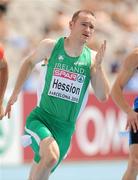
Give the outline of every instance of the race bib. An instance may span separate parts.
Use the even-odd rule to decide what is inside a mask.
[[[62,69],[59,69],[55,68],[54,70],[52,79],[48,93],[49,96],[52,96],[63,99],[73,102],[78,103],[85,78],[85,76],[81,74],[76,73],[67,71]]]

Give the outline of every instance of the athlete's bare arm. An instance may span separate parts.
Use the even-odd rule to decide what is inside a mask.
[[[7,62],[4,56],[3,60],[0,60],[0,121],[2,119],[4,115],[3,106],[3,101],[6,88],[8,80],[8,67]]]
[[[32,70],[37,63],[45,59],[49,59],[50,56],[54,46],[55,42],[55,41],[50,39],[46,39],[42,41],[41,41],[37,48],[27,57],[25,59],[19,71],[19,72],[16,83],[14,88],[10,99],[7,106],[5,114],[9,113],[8,114],[8,117],[10,117],[11,105],[15,104],[14,103],[17,99],[18,95],[20,92],[23,85],[25,81],[29,76],[32,71]]]
[[[127,128],[133,128],[133,129],[135,132],[137,128],[138,130],[138,117],[137,113],[134,112],[132,108],[128,103],[124,96],[123,95],[123,91],[124,87],[131,78],[135,72],[138,66],[138,48],[137,48],[126,58],[122,67],[112,88],[112,89],[111,93],[112,97],[118,106],[126,113],[127,113],[127,117],[128,119],[127,124]]]
[[[94,93],[96,96],[100,101],[104,101],[107,100],[107,99],[109,95],[110,90],[109,83],[107,79],[101,64],[103,60],[106,47],[106,41],[104,41],[104,42],[101,46],[96,55],[94,62],[94,64],[92,64],[91,71],[91,83],[94,90]]]

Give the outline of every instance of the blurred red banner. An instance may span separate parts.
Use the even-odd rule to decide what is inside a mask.
[[[121,132],[125,131],[126,120],[126,116],[114,103],[110,97],[106,103],[102,103],[97,100],[94,95],[90,93],[87,104],[85,109],[82,113],[77,121],[76,130],[73,136],[71,146],[69,150],[68,155],[65,161],[69,161],[92,160],[101,160],[120,159],[125,159],[128,155],[129,144],[128,139],[128,134]],[[23,93],[23,117],[24,121],[23,126],[24,126],[26,118],[32,109],[36,104],[37,99],[36,94],[28,93]],[[24,149],[24,161],[27,162],[33,158],[33,154],[31,149],[32,148],[28,147]],[[134,98],[137,96],[137,93],[128,93],[124,95],[129,102],[132,106]]]

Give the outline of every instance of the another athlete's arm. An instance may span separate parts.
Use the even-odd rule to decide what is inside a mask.
[[[120,71],[114,84],[112,88],[111,94],[113,99],[118,106],[127,114],[127,124],[126,128],[130,127],[129,128],[129,129],[133,128],[134,131],[138,130],[138,117],[137,113],[134,112],[132,108],[128,103],[124,96],[123,95],[123,91],[124,87],[131,78],[133,75],[135,71],[138,66],[138,49],[135,49],[126,59]]]
[[[38,47],[27,57],[25,59],[20,69],[15,86],[12,94],[7,106],[5,114],[9,113],[8,114],[8,117],[10,117],[11,105],[13,105],[15,101],[16,101],[18,96],[25,81],[29,76],[32,71],[32,70],[37,63],[45,59],[48,59],[50,56],[55,43],[55,41],[48,39],[44,39],[46,40],[41,41]]]
[[[3,101],[6,88],[8,80],[8,65],[6,60],[5,57],[1,60],[0,61],[0,120],[3,118],[4,114],[3,105]]]
[[[106,47],[106,42],[104,42],[101,46],[96,55],[94,63],[91,68],[91,83],[94,90],[94,92],[96,96],[99,100],[103,101],[107,100],[107,99],[109,95],[110,90],[109,83],[104,72],[101,64],[103,59]]]

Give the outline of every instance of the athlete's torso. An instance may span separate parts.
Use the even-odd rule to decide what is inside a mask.
[[[42,93],[40,97],[40,102],[38,102],[38,106],[39,106],[51,117],[57,120],[63,121],[74,122],[78,116],[79,113],[86,96],[89,83],[90,79],[91,57],[91,51],[88,47],[84,46],[83,50],[80,56],[78,57],[71,57],[67,55],[64,49],[64,38],[60,38],[55,45],[50,58],[48,62],[45,74],[45,84],[44,84]]]

